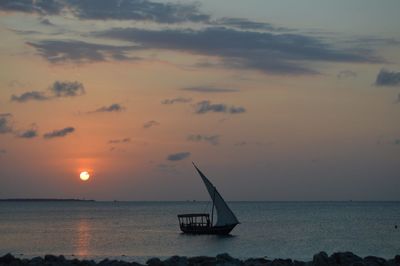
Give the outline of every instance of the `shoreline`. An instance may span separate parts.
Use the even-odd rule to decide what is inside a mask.
[[[397,255],[393,258],[389,259],[373,256],[360,257],[351,252],[337,252],[329,255],[323,251],[314,255],[312,261],[303,261],[288,259],[272,259],[267,257],[257,258],[250,258],[243,260],[232,257],[226,253],[220,254],[216,256],[197,256],[193,257],[179,256],[173,256],[163,260],[155,257],[147,260],[144,264],[136,262],[130,262],[122,260],[104,259],[98,262],[88,259],[68,259],[61,255],[45,255],[42,257],[35,257],[30,259],[24,258],[19,258],[9,253],[0,256],[0,266],[62,266],[153,266],[336,266],[340,265],[347,266],[400,266],[400,255]]]

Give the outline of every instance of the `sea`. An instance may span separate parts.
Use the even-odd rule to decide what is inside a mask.
[[[243,259],[252,257],[279,258],[288,258],[300,260],[311,260],[314,254],[324,250],[329,254],[340,251],[351,251],[360,256],[374,255],[389,259],[400,253],[400,202],[232,202],[228,203],[240,222],[229,236],[197,235],[187,235],[180,232],[177,215],[184,213],[195,213],[208,211],[212,208],[209,202],[114,202],[85,201],[65,202],[50,201],[42,202],[27,201],[19,202],[5,202],[0,202],[0,256],[9,252],[17,256],[28,258],[48,254],[63,255],[69,258],[92,259],[98,261],[106,258],[142,262],[152,257],[166,258],[174,255],[187,256],[197,256],[201,255],[214,256],[221,253],[228,253],[232,256]]]

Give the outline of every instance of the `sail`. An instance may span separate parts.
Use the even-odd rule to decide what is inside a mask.
[[[194,166],[198,172],[206,186],[208,192],[215,205],[217,213],[217,222],[214,226],[221,226],[237,224],[239,223],[238,219],[236,217],[222,197],[218,191],[203,173],[198,169],[194,163],[193,164]]]

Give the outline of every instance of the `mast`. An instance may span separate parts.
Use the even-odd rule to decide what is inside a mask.
[[[214,207],[215,193],[215,189],[214,187],[214,192],[212,200],[213,203],[212,206],[211,221],[211,226],[213,226],[213,221],[214,213],[213,215],[214,211]]]

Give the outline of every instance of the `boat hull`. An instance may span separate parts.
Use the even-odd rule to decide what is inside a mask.
[[[219,235],[228,235],[233,229],[236,225],[237,224],[232,224],[234,225],[218,226],[207,227],[191,226],[181,226],[181,230],[183,233],[190,234],[200,234]]]

